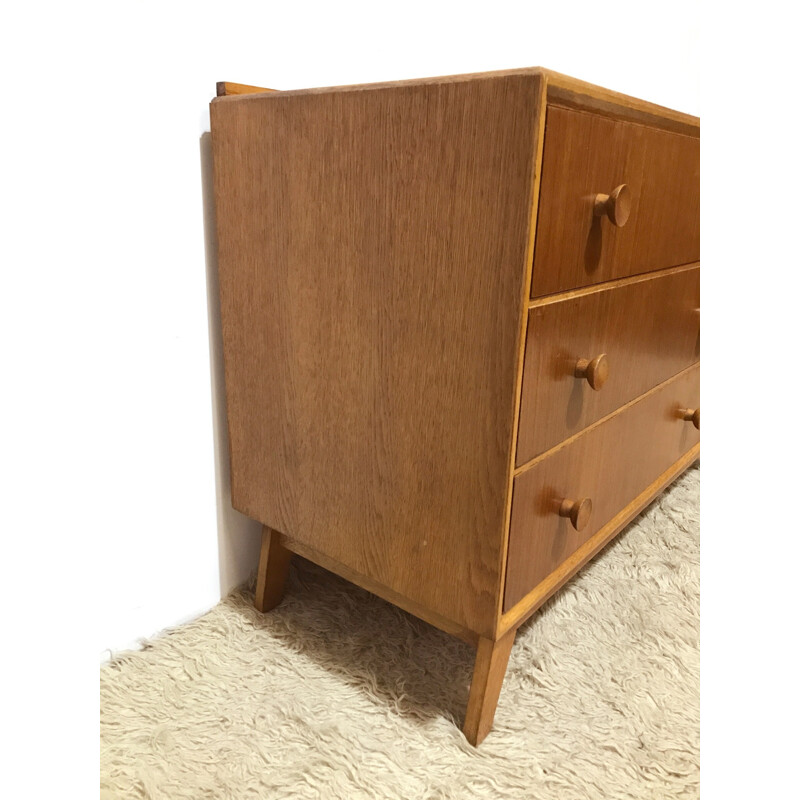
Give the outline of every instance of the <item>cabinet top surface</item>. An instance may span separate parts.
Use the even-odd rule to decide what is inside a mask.
[[[548,102],[593,111],[606,111],[611,107],[626,109],[632,117],[643,123],[660,124],[667,122],[669,126],[681,132],[697,135],[701,121],[697,117],[617,92],[541,67],[529,67],[516,69],[421,78],[406,80],[278,91],[222,82],[218,84],[218,96],[212,102],[248,101],[257,98],[272,98],[303,95],[369,91],[423,85],[430,85],[503,78],[517,76],[526,76],[546,81]]]

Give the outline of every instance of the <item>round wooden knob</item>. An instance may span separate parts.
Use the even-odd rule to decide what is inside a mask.
[[[699,430],[700,428],[700,410],[699,407],[695,409],[681,409],[680,413],[682,420],[691,421],[695,428]]]
[[[610,195],[604,194],[596,194],[595,199],[594,212],[596,216],[607,216],[613,225],[617,227],[623,227],[629,219],[631,208],[631,195],[629,187],[624,183],[614,189]]]
[[[585,359],[579,359],[576,364],[574,375],[578,378],[585,378],[593,390],[600,390],[603,386],[608,378],[609,370],[608,359],[606,354],[600,354],[591,360]]]
[[[592,511],[592,501],[588,498],[584,498],[579,500],[573,500],[567,499],[563,500],[558,511],[560,516],[569,518],[575,530],[580,531],[585,528],[589,521]]]

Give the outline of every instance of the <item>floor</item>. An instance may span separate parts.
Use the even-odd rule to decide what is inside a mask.
[[[699,796],[699,465],[690,469],[518,632],[492,731],[479,748],[471,748],[460,732],[474,654],[472,648],[305,561],[295,558],[285,601],[269,615],[256,613],[246,592],[233,594],[200,619],[155,637],[141,651],[119,654],[101,668],[101,799],[116,798],[283,798],[358,799],[535,798],[539,800],[694,798]]]

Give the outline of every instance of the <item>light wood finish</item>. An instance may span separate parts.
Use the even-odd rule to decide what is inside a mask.
[[[530,308],[517,451],[517,466],[523,464],[699,360],[699,316],[694,312],[699,303],[699,267],[694,267],[583,294],[576,294],[559,301],[535,306]],[[596,353],[607,354],[608,377],[599,391],[592,389],[590,383],[575,376],[576,363]]]
[[[277,90],[267,88],[236,83],[228,82],[218,82],[216,86],[216,92],[218,97],[247,94],[257,94],[276,91]]]
[[[532,100],[536,116],[533,145],[534,157],[530,207],[530,221],[528,233],[528,246],[525,259],[525,276],[523,292],[520,298],[517,315],[519,328],[519,334],[516,346],[517,354],[512,443],[507,470],[506,494],[499,568],[499,582],[495,596],[495,629],[502,613],[502,602],[507,565],[508,541],[514,473],[517,455],[518,437],[522,391],[522,381],[528,321],[527,306],[530,301],[530,296],[538,205],[540,193],[541,167],[543,151],[546,114],[547,79],[545,76],[538,85]]]
[[[607,354],[603,353],[590,360],[586,359],[578,359],[573,373],[576,378],[583,378],[593,390],[598,391],[604,386],[608,378],[609,370]]]
[[[624,507],[603,527],[516,604],[502,615],[495,635],[501,638],[509,629],[516,629],[529,618],[636,517],[670,484],[699,459],[701,445],[697,444],[683,456],[666,470],[631,502]]]
[[[499,697],[516,631],[512,629],[497,641],[481,637],[478,643],[475,663],[463,729],[465,736],[471,744],[477,746],[491,730]]]
[[[437,614],[426,607],[407,598],[383,585],[369,576],[360,574],[301,542],[282,536],[282,543],[287,549],[387,601],[432,625],[476,647],[479,638],[478,634],[462,626],[458,626],[450,620]]]
[[[699,118],[601,87],[546,69],[548,85],[547,100],[550,105],[590,112],[597,116],[603,116],[618,120],[632,122],[695,137],[699,136]]]
[[[345,91],[353,91],[402,88],[413,86],[447,83],[472,82],[508,77],[536,77],[546,89],[547,104],[591,112],[597,116],[641,124],[656,128],[699,137],[699,118],[694,116],[618,92],[541,67],[531,67],[507,70],[419,78],[406,80],[288,90],[281,93],[302,94],[339,93]],[[222,86],[240,87],[258,92],[269,91],[259,87],[223,82]],[[244,93],[232,90],[229,94]]]
[[[623,227],[629,219],[631,208],[631,193],[629,188],[625,183],[614,189],[610,195],[599,193],[594,197],[594,215],[598,217],[606,216],[615,227]]]
[[[283,598],[292,553],[284,547],[279,533],[264,525],[262,529],[262,539],[254,602],[256,608],[262,612],[269,611],[280,603]]]
[[[626,276],[694,262],[699,259],[699,139],[572,110],[550,106],[547,113],[540,207],[532,286],[532,296],[539,296]],[[594,214],[595,195],[621,183],[630,187],[630,218],[623,229]]]
[[[539,68],[385,83],[276,92],[245,84],[220,83],[211,110],[223,342],[234,507],[265,524],[256,603],[266,609],[280,600],[291,552],[305,557],[478,647],[463,732],[476,745],[490,730],[516,628],[698,453],[694,416],[700,398],[682,390],[668,411],[670,435],[658,401],[697,371],[699,307],[696,234],[698,119]],[[545,522],[523,500],[548,496]],[[536,525],[552,546],[542,551]],[[655,464],[662,472],[643,489]]]
[[[568,518],[576,531],[582,531],[587,525],[591,516],[593,506],[590,498],[585,498],[578,500],[564,499],[558,508],[558,514],[562,517]]]
[[[696,404],[699,399],[699,365],[693,365],[653,392],[539,459],[535,465],[516,476],[514,488],[504,609],[508,610],[551,573],[673,463],[699,442],[696,429],[682,423],[675,410]],[[564,499],[578,496],[592,498],[592,517],[583,530],[579,531],[556,513]]]
[[[686,421],[691,421],[695,428],[698,430],[700,429],[700,410],[699,407],[695,409],[680,409],[678,413],[681,418]]]
[[[488,636],[494,630],[512,437],[519,308],[526,268],[533,172],[536,77],[522,75],[481,81],[414,85],[384,90],[302,94],[282,93],[221,98],[211,106],[218,230],[222,326],[234,507],[459,625]]]
[[[527,308],[541,307],[571,299],[588,296],[614,289],[647,282],[657,278],[661,278],[680,273],[699,269],[699,262],[661,270],[654,273],[645,273],[607,281],[601,284],[591,285],[549,295],[528,299]],[[699,319],[700,307],[693,309]]]

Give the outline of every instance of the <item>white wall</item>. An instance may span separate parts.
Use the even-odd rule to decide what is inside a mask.
[[[281,89],[376,81],[540,65],[691,113],[699,113],[697,5],[692,2],[653,4],[623,0],[615,4],[458,3],[408,2],[394,8],[382,3],[271,4],[251,3],[102,5],[92,20],[92,51],[75,53],[77,64],[54,69],[49,76],[57,116],[77,144],[58,156],[74,169],[67,206],[88,207],[51,255],[79,268],[67,287],[80,298],[65,311],[55,296],[48,302],[83,343],[62,353],[71,377],[79,376],[81,421],[63,469],[79,490],[70,521],[40,497],[38,512],[66,526],[70,554],[95,559],[102,599],[96,645],[115,650],[206,610],[255,566],[259,528],[229,508],[226,491],[224,426],[215,425],[222,411],[210,388],[219,385],[217,335],[211,266],[212,303],[207,304],[207,276],[201,138],[208,129],[208,104],[220,79]],[[55,128],[20,133],[42,137],[42,147],[59,148],[61,133]],[[38,345],[58,349],[59,326],[53,321]]]

